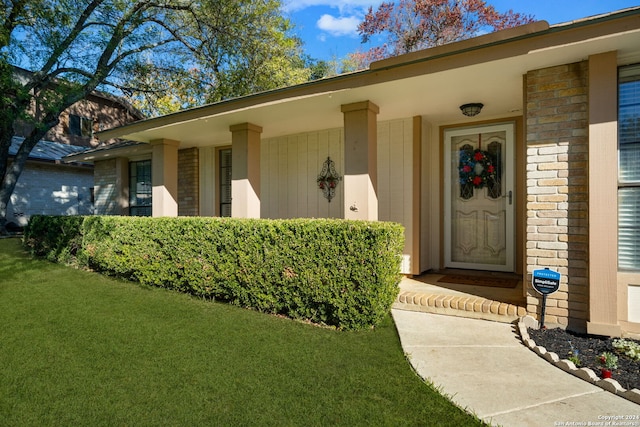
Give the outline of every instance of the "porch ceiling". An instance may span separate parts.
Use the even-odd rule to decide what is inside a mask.
[[[380,106],[379,121],[420,115],[430,122],[439,125],[472,121],[461,114],[458,106],[471,102],[482,102],[485,106],[475,121],[523,114],[523,76],[527,71],[585,60],[590,55],[614,50],[618,50],[618,64],[640,61],[640,17],[637,12],[624,21],[628,29],[610,20],[592,26],[576,23],[560,26],[497,44],[490,44],[467,50],[455,50],[445,55],[386,66],[299,86],[242,98],[144,121],[100,133],[103,139],[117,137],[144,142],[164,138],[180,141],[183,148],[198,146],[227,145],[231,140],[230,125],[248,122],[263,126],[262,139],[322,129],[342,127],[343,121],[340,105],[369,100]]]

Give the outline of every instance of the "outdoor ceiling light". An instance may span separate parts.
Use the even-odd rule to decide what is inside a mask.
[[[460,108],[462,112],[465,116],[472,117],[478,115],[481,111],[484,105],[481,103],[470,103],[460,106]]]

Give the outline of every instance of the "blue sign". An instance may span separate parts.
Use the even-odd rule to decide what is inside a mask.
[[[533,286],[539,293],[543,295],[547,295],[555,292],[559,289],[561,274],[555,271],[550,270],[547,268],[539,270],[534,270],[532,282]]]

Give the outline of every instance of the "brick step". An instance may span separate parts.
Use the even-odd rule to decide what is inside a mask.
[[[508,303],[500,302],[480,297],[461,295],[451,295],[434,293],[409,291],[401,290],[396,300],[393,305],[393,309],[433,313],[461,317],[472,318],[495,321],[503,323],[511,323],[526,315],[526,308],[521,306]]]

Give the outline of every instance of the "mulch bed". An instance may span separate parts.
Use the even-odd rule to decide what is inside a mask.
[[[617,353],[612,345],[613,338],[609,338],[575,333],[559,329],[528,329],[529,337],[539,346],[544,347],[547,351],[557,354],[560,359],[568,359],[574,354],[573,350],[578,350],[578,357],[581,365],[576,368],[590,368],[597,376],[601,376],[601,366],[596,359],[604,351],[614,353],[618,356],[618,368],[612,371],[612,379],[616,380],[622,387],[628,390],[636,388],[640,390],[640,362],[635,361],[623,354]]]

